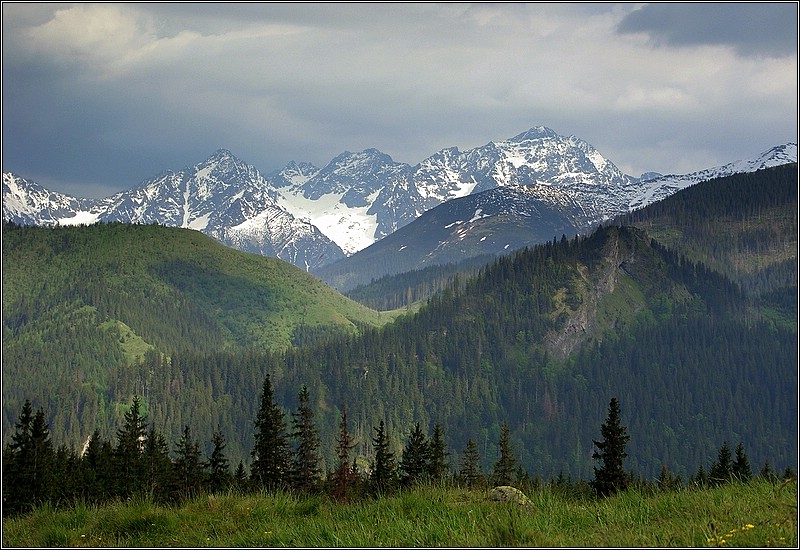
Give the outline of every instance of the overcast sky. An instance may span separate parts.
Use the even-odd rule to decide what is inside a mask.
[[[398,161],[414,165],[443,148],[455,146],[462,150],[509,138],[536,125],[585,140],[627,174],[637,176],[646,171],[685,173],[755,156],[773,146],[798,140],[797,3],[521,4],[415,4],[133,3],[51,4],[3,2],[2,168],[57,191],[83,197],[103,197],[132,187],[162,171],[192,166],[222,147],[266,174],[293,161],[309,161],[321,168],[340,153],[375,147]]]

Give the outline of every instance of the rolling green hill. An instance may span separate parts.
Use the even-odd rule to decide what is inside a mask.
[[[107,425],[110,411],[116,411],[130,396],[117,396],[111,381],[126,378],[124,371],[149,351],[205,353],[237,348],[276,349],[336,333],[354,333],[364,326],[376,326],[392,319],[391,314],[381,314],[352,301],[305,272],[283,261],[233,250],[196,231],[149,225],[103,224],[84,227],[43,228],[3,226],[3,422],[4,434],[25,398],[35,399],[53,412],[53,422],[63,430],[58,439],[74,445],[87,436],[81,426],[88,421]]]

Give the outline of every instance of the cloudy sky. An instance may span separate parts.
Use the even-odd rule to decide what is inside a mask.
[[[637,176],[646,171],[685,173],[755,156],[775,145],[798,141],[797,3],[507,4],[114,3],[54,4],[3,2],[2,168],[57,191],[83,197],[102,197],[130,188],[162,171],[192,166],[224,147],[265,174],[292,161],[307,161],[322,167],[339,153],[375,147],[400,162],[414,165],[446,146],[467,150],[541,126],[586,140],[626,173]]]

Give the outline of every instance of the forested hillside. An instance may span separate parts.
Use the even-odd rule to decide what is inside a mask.
[[[232,349],[278,349],[338,332],[352,332],[364,325],[389,321],[389,314],[380,315],[342,296],[308,274],[280,260],[235,251],[196,231],[148,225],[131,225],[115,223],[81,227],[44,228],[3,226],[3,429],[6,434],[26,398],[46,408],[56,441],[76,446],[85,441],[94,426],[111,432],[123,409],[129,405],[131,392],[146,393],[147,383],[131,366],[147,353],[209,353]],[[190,412],[196,395],[183,391],[176,407]]]
[[[741,285],[746,292],[760,294],[763,298],[796,304],[797,266],[797,187],[798,175],[796,162],[783,166],[701,182],[630,214],[620,216],[611,223],[618,225],[632,225],[646,230],[651,237],[695,261],[704,263]],[[441,289],[442,281],[452,281],[456,274],[462,279],[475,271],[476,261],[489,262],[491,258],[484,256],[459,263],[441,265],[382,278],[349,291],[345,294],[373,308],[381,309],[383,304],[396,308],[405,307],[411,302],[426,299]],[[797,317],[795,304],[793,317]]]
[[[697,262],[702,262],[736,282],[748,294],[766,294],[782,288],[797,287],[798,213],[798,168],[796,162],[755,172],[743,173],[699,183],[643,209],[617,219],[615,223],[640,227],[658,241]]]
[[[4,407],[5,421],[15,418],[25,398],[46,409],[55,442],[83,440],[97,427],[105,438],[113,438],[120,413],[137,393],[150,420],[171,441],[177,441],[185,423],[205,446],[218,426],[226,436],[232,463],[249,461],[259,391],[267,373],[272,377],[276,399],[287,412],[296,409],[299,387],[307,385],[318,425],[326,466],[331,467],[342,407],[346,405],[356,443],[354,453],[362,465],[373,456],[372,431],[383,420],[394,448],[398,451],[417,421],[428,434],[435,423],[441,424],[454,467],[470,437],[476,442],[484,472],[497,458],[497,444],[504,421],[508,423],[514,449],[529,475],[591,478],[593,443],[610,398],[617,396],[630,437],[627,466],[643,477],[655,478],[665,465],[685,480],[710,461],[722,442],[743,443],[756,469],[767,460],[778,469],[797,464],[797,322],[795,317],[696,260],[686,259],[637,228],[609,224],[586,237],[556,240],[496,259],[472,278],[463,278],[433,296],[423,308],[383,327],[368,327],[345,336],[329,334],[283,351],[261,352],[224,338],[226,327],[233,335],[242,324],[224,324],[221,338],[210,327],[206,344],[167,347],[130,363],[118,350],[91,363],[68,347],[60,351],[61,361],[40,361],[35,353],[20,352],[30,342],[46,342],[53,330],[72,331],[55,317],[23,345],[26,314],[6,315],[6,275],[4,269],[4,317],[15,321],[4,328],[4,399],[10,372],[17,381],[17,406]],[[184,265],[173,279],[211,303],[228,288]],[[47,295],[40,286],[31,295],[31,312],[46,311]],[[93,263],[112,283],[124,266]],[[99,402],[94,411],[71,393],[76,387]],[[91,330],[104,320],[90,315],[82,325]],[[108,349],[114,350],[123,333],[111,332]],[[135,328],[128,343],[150,340]],[[775,284],[770,290],[788,296],[793,289]],[[17,345],[15,359],[7,362],[6,348]],[[244,306],[237,286],[229,299]],[[58,239],[61,230],[44,230],[48,239]],[[40,247],[42,260],[52,257],[47,247]],[[89,308],[64,310],[96,314]],[[114,405],[118,415],[103,414]],[[218,311],[196,305],[198,312]],[[151,296],[143,293],[136,298],[146,302]],[[784,242],[797,237],[780,233]]]

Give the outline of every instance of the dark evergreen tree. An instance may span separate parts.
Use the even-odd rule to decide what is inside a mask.
[[[186,424],[182,435],[176,445],[175,452],[176,457],[173,463],[176,496],[180,499],[190,498],[199,494],[202,489],[205,478],[205,470],[198,442],[192,437],[190,429]]]
[[[238,491],[243,492],[248,489],[249,483],[249,477],[245,468],[244,463],[240,461],[234,473],[234,486]]]
[[[480,463],[480,457],[477,445],[471,437],[467,442],[462,454],[459,472],[459,477],[466,486],[472,489],[481,488],[485,482]]]
[[[335,500],[342,501],[346,501],[350,499],[355,479],[355,464],[351,467],[349,455],[350,451],[355,445],[353,438],[348,430],[347,409],[346,405],[343,405],[339,432],[336,439],[337,443],[336,452],[338,463],[336,468],[330,476],[331,482],[331,495]]]
[[[169,447],[165,437],[151,426],[146,439],[142,456],[145,476],[145,488],[155,501],[162,502],[169,500],[174,483],[173,466],[169,453]]]
[[[443,429],[440,423],[437,422],[434,426],[433,432],[429,444],[429,453],[428,476],[434,482],[440,482],[445,479],[450,470],[450,464],[448,459],[449,453],[447,452],[443,434]]]
[[[116,495],[125,498],[144,489],[146,477],[144,471],[142,458],[147,432],[146,419],[141,413],[141,402],[138,395],[133,397],[132,404],[129,410],[124,414],[124,423],[117,433],[117,445],[114,449],[114,468],[116,484]]]
[[[233,482],[233,477],[231,473],[228,459],[225,454],[225,450],[227,443],[220,427],[218,426],[212,438],[213,449],[206,463],[206,468],[208,472],[208,490],[212,493],[219,493],[228,489]]]
[[[498,486],[511,485],[514,481],[517,468],[517,460],[514,454],[513,448],[510,437],[510,431],[508,423],[504,422],[501,427],[501,435],[498,443],[499,455],[498,459],[494,466],[491,476],[491,481],[493,485]]]
[[[608,416],[601,428],[602,441],[593,441],[596,448],[592,455],[593,460],[602,460],[602,466],[594,468],[594,479],[591,483],[592,487],[599,496],[605,497],[627,488],[628,477],[623,466],[624,460],[627,456],[625,447],[630,438],[625,427],[620,424],[620,407],[618,401],[615,397],[610,400]]]
[[[30,401],[26,400],[24,404],[11,439],[11,443],[3,453],[3,514],[8,515],[26,512],[36,505],[46,502],[53,496],[55,483],[54,477],[55,450],[51,441],[48,427],[42,408],[33,415]]]
[[[292,423],[293,431],[291,435],[297,442],[297,446],[293,456],[292,469],[292,486],[303,492],[310,492],[317,489],[321,478],[320,455],[319,450],[320,444],[318,431],[314,421],[314,415],[310,405],[309,391],[305,385],[301,389],[298,396],[298,409],[293,415]]]
[[[702,464],[701,464],[695,476],[690,481],[697,487],[702,488],[706,488],[709,484],[709,479],[708,474]]]
[[[759,478],[775,483],[778,481],[778,474],[774,470],[768,460],[765,460],[765,462],[761,469],[759,473]]]
[[[711,467],[709,473],[709,481],[712,486],[721,485],[729,482],[733,477],[733,463],[730,449],[726,440],[723,444],[719,451],[717,460]]]
[[[101,438],[99,430],[95,430],[88,440],[85,451],[81,457],[83,473],[83,491],[82,496],[85,501],[89,503],[98,503],[106,499],[111,495],[104,494],[108,480],[103,479],[102,468],[102,464],[103,458],[101,454],[102,444]]]
[[[27,471],[31,449],[31,428],[33,420],[33,410],[30,400],[26,400],[15,424],[15,431],[11,437],[11,441],[3,450],[2,486],[3,498],[3,515],[7,516],[25,512],[33,505],[33,499],[28,481],[31,474]]]
[[[679,475],[678,477],[673,476],[669,471],[666,464],[664,464],[657,480],[657,485],[660,490],[667,491],[680,488],[682,485]]]
[[[274,396],[269,373],[264,380],[261,398],[261,404],[255,420],[255,441],[251,454],[254,460],[251,466],[251,477],[257,487],[265,488],[270,491],[284,488],[288,485],[291,460],[291,456],[284,413],[274,401]]]
[[[430,469],[429,463],[430,459],[430,448],[426,436],[422,431],[419,423],[416,423],[403,450],[399,467],[400,477],[401,484],[405,487],[410,487],[424,480]]]
[[[375,431],[375,435],[372,440],[374,445],[375,455],[370,474],[370,485],[374,494],[383,495],[391,493],[395,488],[397,480],[397,465],[395,456],[390,447],[390,439],[385,427],[385,423],[382,419]]]
[[[742,482],[747,482],[751,480],[753,475],[749,459],[745,452],[744,447],[742,442],[740,442],[735,449],[735,457],[732,466],[732,473],[734,478]]]

